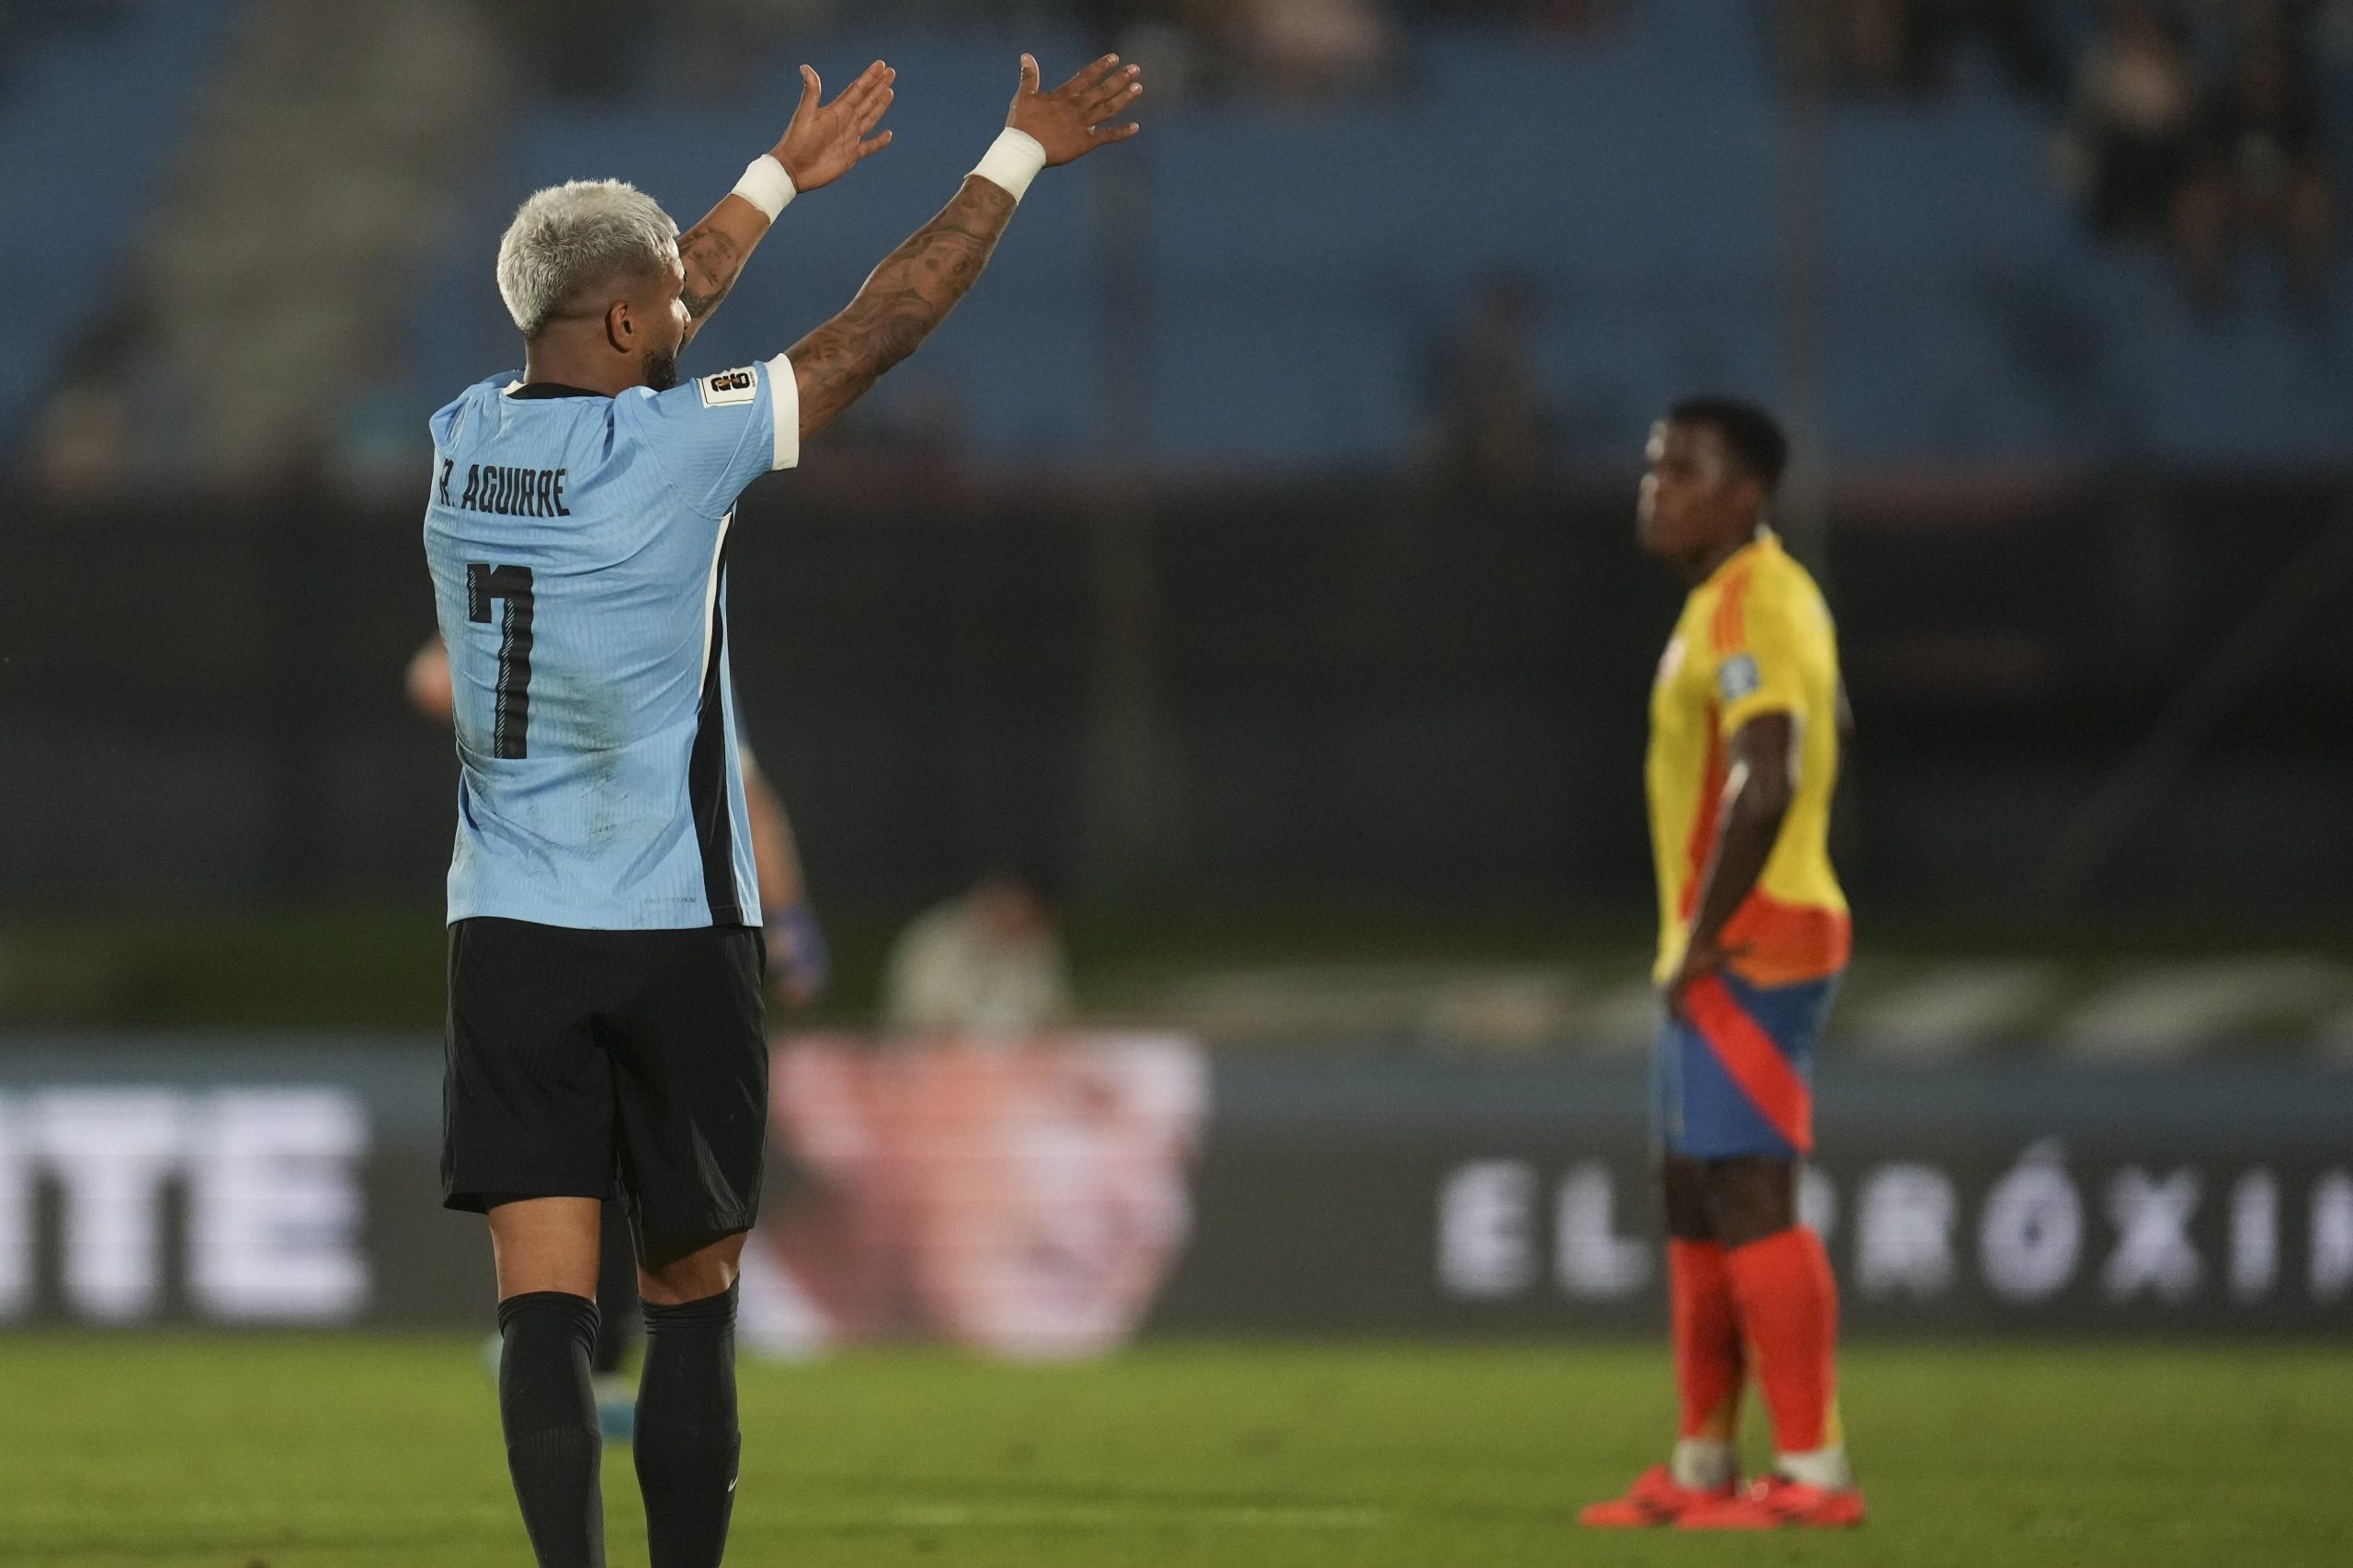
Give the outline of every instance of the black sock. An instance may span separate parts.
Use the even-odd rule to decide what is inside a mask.
[[[717,1568],[725,1547],[740,1450],[733,1354],[736,1292],[733,1287],[722,1294],[673,1306],[645,1304],[646,1346],[640,1381],[633,1449],[647,1521],[651,1568]]]
[[[603,1206],[599,1273],[597,1284],[598,1332],[591,1358],[591,1371],[601,1377],[619,1372],[633,1340],[639,1308],[632,1235],[623,1203],[608,1199]]]
[[[497,1312],[503,1342],[499,1376],[501,1415],[514,1485],[540,1568],[605,1568],[599,1473],[602,1447],[589,1376],[588,1357],[597,1333],[595,1302],[565,1292],[540,1290],[501,1301]]]

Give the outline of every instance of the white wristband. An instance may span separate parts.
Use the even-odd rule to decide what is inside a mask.
[[[795,196],[797,189],[789,173],[772,154],[764,154],[749,164],[732,192],[759,209],[772,222]]]
[[[972,173],[1000,186],[1018,202],[1038,173],[1046,166],[1046,152],[1040,142],[1026,132],[1008,127],[1002,132]]]

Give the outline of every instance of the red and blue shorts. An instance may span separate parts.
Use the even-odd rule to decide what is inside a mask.
[[[1839,976],[1775,987],[1759,987],[1721,971],[1691,986],[1685,995],[1689,1022],[1669,1016],[1662,1028],[1654,1058],[1654,1109],[1659,1135],[1667,1153],[1704,1160],[1761,1155],[1792,1160],[1813,1152],[1812,1056],[1828,1014]]]

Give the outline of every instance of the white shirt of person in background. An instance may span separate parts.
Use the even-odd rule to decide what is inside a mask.
[[[886,1031],[899,1037],[958,1037],[970,1043],[1006,1042],[1068,1025],[1075,1009],[1063,949],[1048,908],[1035,889],[1017,876],[997,873],[983,880],[968,893],[917,916],[899,937],[890,955],[884,981],[883,1021]]]

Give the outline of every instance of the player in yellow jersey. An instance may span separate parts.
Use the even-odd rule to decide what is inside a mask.
[[[1797,1163],[1813,1150],[1810,1061],[1851,944],[1847,906],[1828,858],[1827,830],[1845,715],[1833,622],[1817,586],[1768,527],[1769,504],[1787,460],[1787,438],[1766,411],[1732,398],[1694,398],[1677,404],[1654,430],[1639,507],[1640,543],[1694,585],[1654,678],[1646,780],[1662,920],[1656,974],[1667,1013],[1657,1047],[1656,1090],[1681,1432],[1670,1462],[1647,1471],[1626,1495],[1585,1510],[1588,1526],[1752,1528],[1859,1524],[1864,1510],[1843,1449],[1835,1402],[1836,1290],[1821,1239],[1796,1221]],[[1755,1373],[1769,1412],[1778,1458],[1773,1473],[1742,1491],[1736,1483],[1736,1403],[1747,1373]]]

